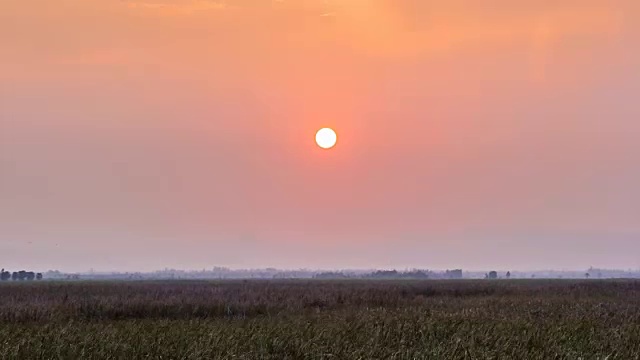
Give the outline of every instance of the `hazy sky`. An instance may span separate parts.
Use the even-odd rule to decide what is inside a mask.
[[[397,267],[488,269],[586,268],[590,266],[640,268],[640,2],[636,0],[445,0],[0,0],[0,267],[71,270],[148,270],[172,267],[197,269],[211,266],[314,268]],[[329,125],[338,132],[339,144],[327,152],[314,145],[315,130]]]

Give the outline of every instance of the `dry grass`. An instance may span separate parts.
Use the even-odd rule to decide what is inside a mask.
[[[487,281],[318,281],[152,282],[0,283],[0,359],[143,359],[422,359],[640,359],[640,281],[561,281],[539,280]]]

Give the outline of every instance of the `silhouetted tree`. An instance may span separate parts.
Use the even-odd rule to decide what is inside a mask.
[[[19,276],[18,272],[13,272],[12,275],[12,277],[11,277],[13,281],[17,281],[19,277]]]
[[[42,280],[43,278],[43,274],[41,273],[37,273],[36,276],[36,280]]]
[[[489,271],[488,278],[491,279],[497,279],[498,277],[498,275],[496,271],[491,271],[490,273]]]
[[[2,281],[6,281],[10,279],[11,277],[11,273],[7,271],[3,268],[0,273],[0,280]]]
[[[509,270],[506,274],[506,278],[509,279],[510,279],[511,275],[510,271]]]
[[[587,272],[586,274],[585,272],[585,278],[588,279],[589,279],[591,275]]]
[[[462,269],[455,269],[453,270],[446,270],[445,275],[446,278],[453,279],[462,279],[463,275],[463,273]]]

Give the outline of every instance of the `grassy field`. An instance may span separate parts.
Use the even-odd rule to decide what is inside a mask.
[[[640,359],[640,281],[511,280],[487,281],[283,281],[187,282],[53,282],[0,284],[0,359],[363,359]]]

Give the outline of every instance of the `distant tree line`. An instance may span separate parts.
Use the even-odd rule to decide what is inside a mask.
[[[11,272],[7,271],[3,268],[0,272],[0,281],[6,281],[10,280],[15,281],[25,281],[42,280],[43,276],[42,273],[36,273],[31,271],[27,271],[23,270],[15,272]]]
[[[364,277],[378,279],[429,279],[429,274],[425,271],[420,270],[416,270],[405,272],[399,272],[396,270],[378,270]]]
[[[484,277],[486,279],[498,279],[500,278],[498,272],[494,271],[489,271],[491,272],[486,273]],[[511,272],[509,271],[505,274],[506,279],[510,279],[511,277]]]
[[[385,270],[380,270],[369,273],[359,274],[351,274],[340,272],[325,272],[314,275],[314,278],[319,279],[339,279],[350,278],[373,279],[463,279],[463,273],[462,269],[447,270],[444,272],[435,272],[427,270],[422,270],[416,269],[409,271]]]
[[[351,277],[355,277],[355,276],[343,273],[344,272],[324,272],[316,274],[313,277],[317,279],[346,279]]]

